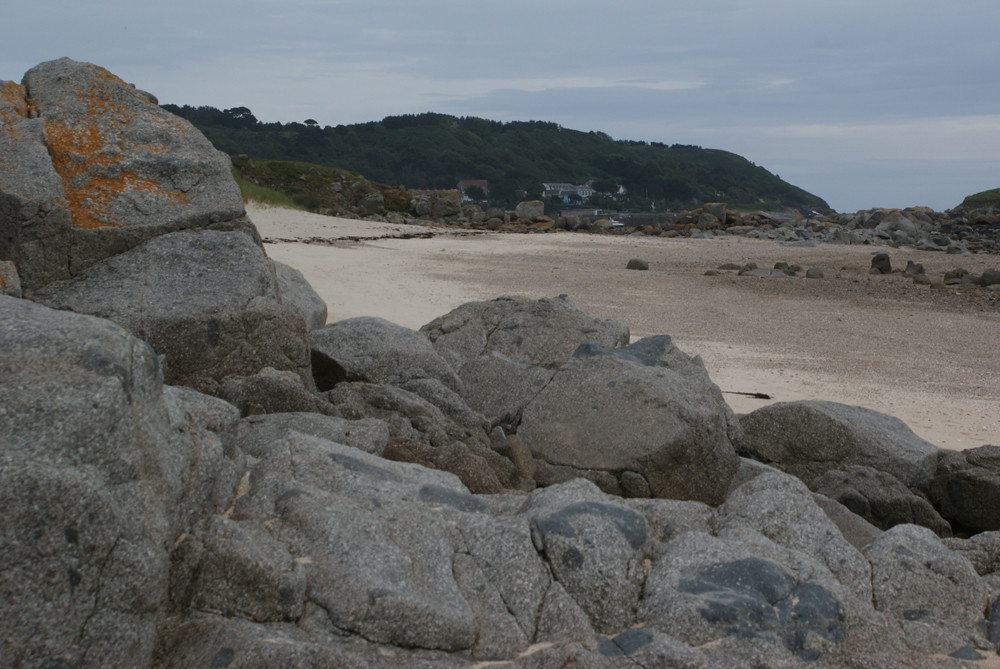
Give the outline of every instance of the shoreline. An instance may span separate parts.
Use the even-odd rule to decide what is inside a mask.
[[[669,333],[683,352],[701,356],[711,377],[736,413],[746,413],[772,402],[817,399],[861,405],[902,419],[920,436],[940,447],[959,450],[1000,442],[1000,308],[990,307],[984,296],[960,289],[919,287],[897,275],[868,276],[871,254],[888,251],[895,267],[913,258],[934,274],[960,265],[977,272],[1000,264],[996,256],[956,257],[938,253],[865,246],[820,245],[809,248],[782,247],[780,243],[735,237],[704,240],[623,237],[569,233],[514,235],[398,225],[336,218],[248,204],[248,213],[265,239],[268,256],[299,269],[328,304],[330,322],[356,316],[379,316],[414,330],[465,302],[491,299],[506,294],[537,298],[565,294],[592,316],[621,320],[635,337]],[[705,276],[704,272],[726,262],[753,262],[768,268],[778,259],[824,270],[824,279]],[[623,269],[632,256],[649,261],[649,272]],[[768,393],[768,401],[732,392]],[[325,243],[302,243],[314,237]]]

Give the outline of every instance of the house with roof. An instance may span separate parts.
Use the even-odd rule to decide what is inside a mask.
[[[549,182],[543,183],[543,197],[557,197],[568,203],[575,198],[584,201],[596,192],[592,188],[593,180],[591,180],[581,185],[556,182]]]
[[[488,196],[489,190],[488,180],[481,180],[469,179],[459,181],[457,185],[458,190],[461,192],[463,202],[471,202],[474,200],[466,194],[466,190],[471,187],[475,187],[480,188],[485,196]]]

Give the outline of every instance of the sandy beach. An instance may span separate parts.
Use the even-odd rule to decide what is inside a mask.
[[[822,399],[864,406],[899,417],[920,436],[943,448],[964,449],[1000,441],[1000,294],[975,287],[932,288],[916,285],[899,275],[868,275],[872,253],[888,251],[896,268],[911,260],[923,264],[932,277],[959,266],[976,273],[1000,265],[998,256],[962,257],[904,249],[829,245],[801,248],[736,237],[708,240],[593,235],[572,233],[512,235],[354,221],[250,204],[247,208],[272,258],[299,269],[328,304],[330,322],[361,315],[378,316],[415,329],[465,302],[510,294],[534,298],[568,294],[576,305],[594,316],[620,320],[630,327],[633,338],[669,333],[682,351],[699,356],[735,411],[742,414],[774,401]],[[705,271],[726,263],[752,262],[765,269],[780,261],[822,269],[823,279],[705,276]],[[647,260],[650,271],[628,271],[624,266],[631,257]],[[737,393],[766,393],[771,400],[759,400]]]

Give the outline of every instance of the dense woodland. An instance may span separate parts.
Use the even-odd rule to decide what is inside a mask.
[[[570,130],[550,122],[533,121],[505,123],[472,117],[461,118],[433,113],[387,117],[378,122],[321,127],[311,119],[301,123],[262,123],[244,106],[224,110],[167,104],[164,108],[191,121],[220,149],[232,155],[243,154],[256,158],[301,161],[351,170],[377,182],[413,189],[451,189],[462,179],[488,179],[490,203],[502,206],[542,196],[542,182],[583,183],[591,179],[599,193],[579,204],[610,209],[658,211],[696,206],[707,201],[726,201],[732,206],[752,209],[791,207],[827,210],[824,200],[786,182],[768,171],[731,152],[686,145],[614,140],[605,133]],[[626,194],[613,196],[621,185]]]

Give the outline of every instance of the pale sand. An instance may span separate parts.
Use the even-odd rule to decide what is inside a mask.
[[[537,298],[567,293],[576,305],[594,316],[618,319],[630,327],[633,337],[669,333],[682,351],[699,356],[735,411],[744,414],[770,402],[727,392],[764,392],[775,401],[822,399],[864,406],[899,417],[922,437],[944,448],[962,449],[1000,442],[1000,307],[1000,295],[977,288],[930,289],[897,276],[870,276],[867,272],[873,252],[888,251],[895,267],[911,259],[924,265],[933,277],[959,265],[977,273],[1000,264],[996,256],[959,257],[936,253],[858,246],[821,245],[807,249],[742,238],[698,240],[570,234],[451,234],[444,230],[431,239],[374,239],[385,235],[422,234],[429,228],[360,222],[250,205],[247,211],[266,240],[322,238],[335,241],[328,245],[291,242],[266,243],[270,257],[300,269],[329,307],[329,322],[360,315],[378,316],[414,329],[466,302],[511,294]],[[726,262],[754,261],[763,268],[779,260],[823,269],[825,279],[704,276],[705,271]],[[632,256],[648,260],[650,271],[627,271],[623,267]]]

